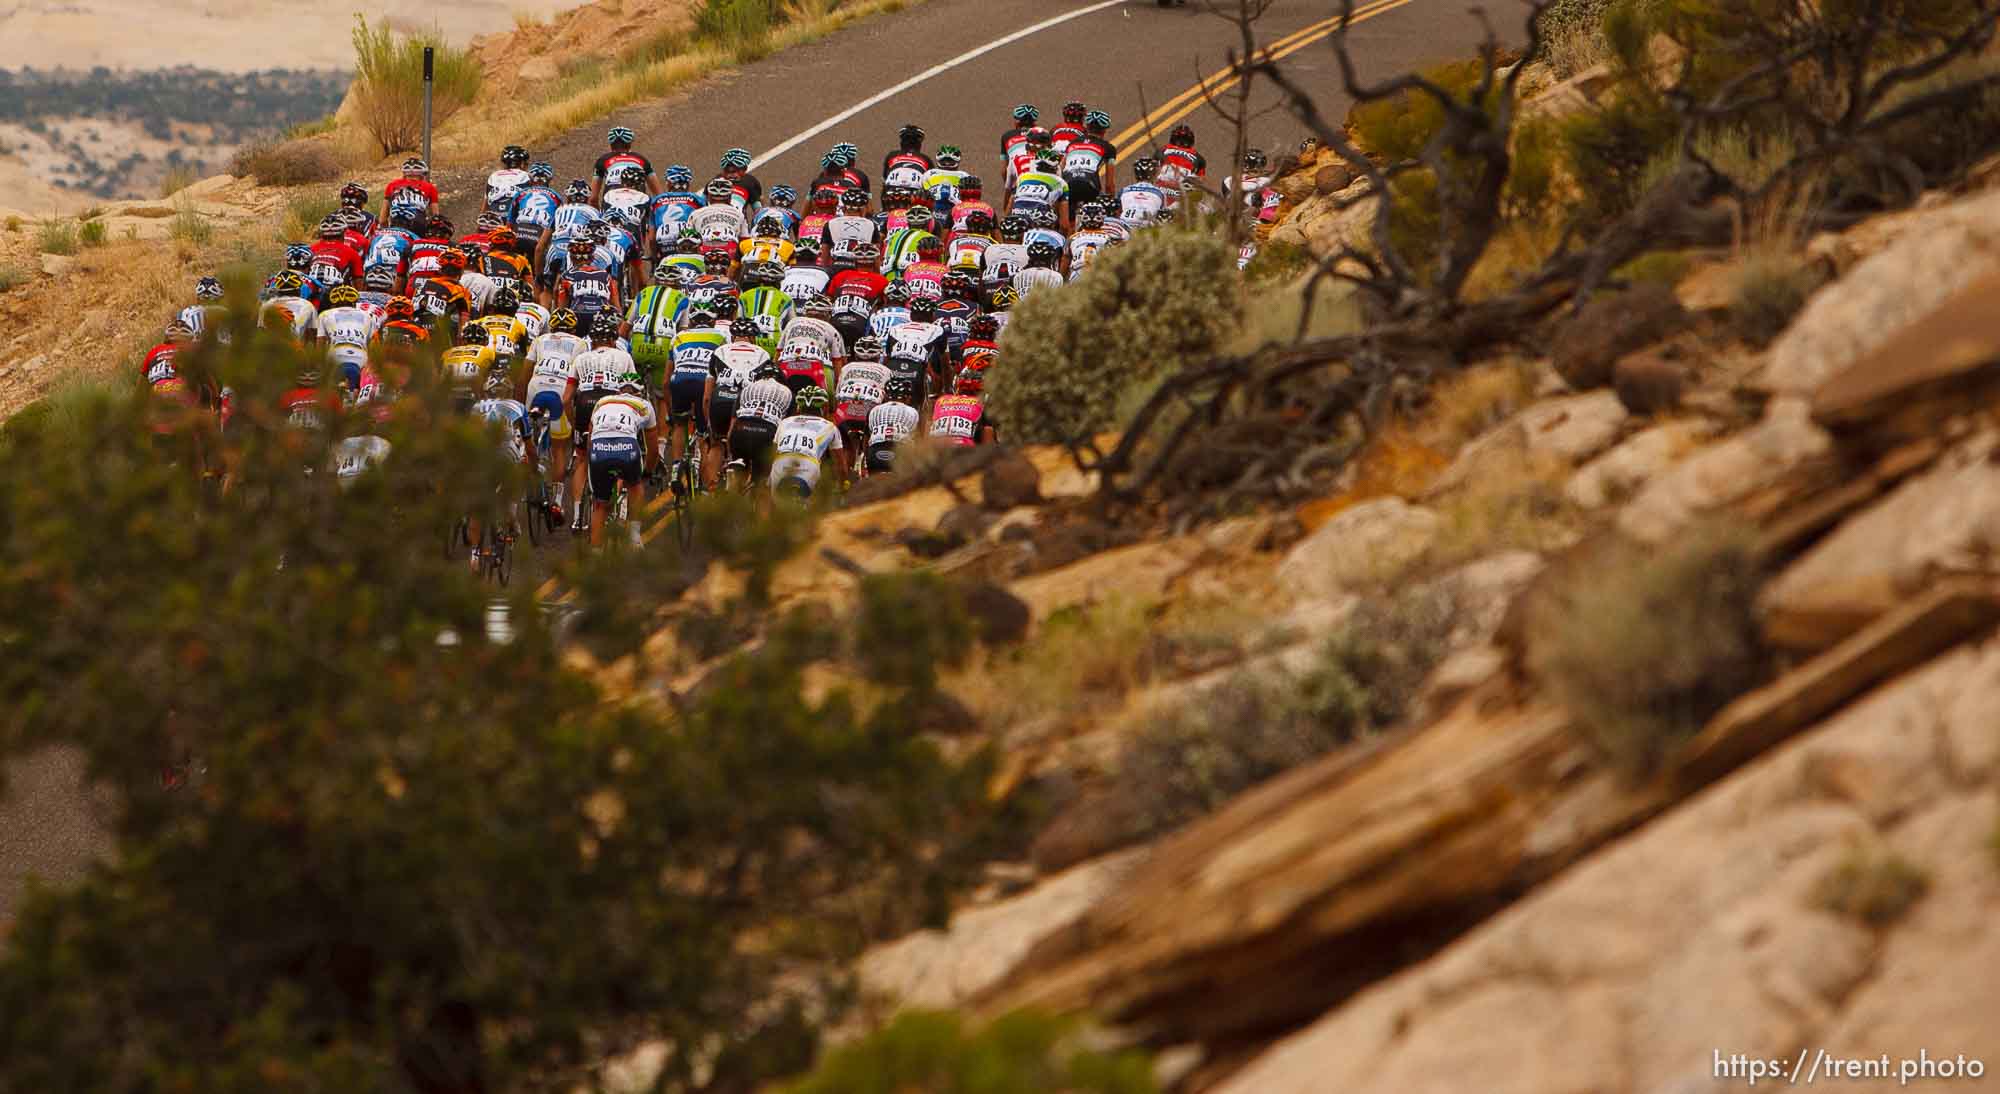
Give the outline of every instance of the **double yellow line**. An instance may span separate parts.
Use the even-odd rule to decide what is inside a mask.
[[[1116,136],[1113,142],[1121,159],[1128,158],[1136,151],[1150,144],[1155,134],[1161,133],[1206,103],[1208,98],[1222,93],[1235,86],[1241,78],[1232,67],[1209,74],[1199,83],[1157,108]],[[1308,26],[1258,51],[1257,60],[1279,60],[1334,33],[1341,25],[1342,17],[1336,16]],[[1414,0],[1378,0],[1357,8],[1350,22],[1358,23],[1409,4]]]

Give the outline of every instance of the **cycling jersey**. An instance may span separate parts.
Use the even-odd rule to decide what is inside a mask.
[[[800,316],[793,319],[784,327],[777,356],[781,360],[798,357],[808,357],[829,365],[845,355],[844,342],[837,328],[827,321],[808,316]]]
[[[779,421],[775,441],[776,453],[768,481],[773,490],[789,484],[801,486],[808,496],[817,487],[825,461],[832,453],[844,448],[839,431],[831,422],[814,415],[794,415]]]
[[[594,206],[584,203],[564,203],[555,209],[552,217],[550,249],[553,254],[560,249],[557,245],[566,243],[601,218],[601,214]]]
[[[680,227],[701,203],[701,195],[686,191],[665,191],[652,198],[648,207],[645,222],[654,230],[656,242],[677,238]]]
[[[523,293],[529,274],[529,261],[516,253],[501,251],[491,251],[481,258],[479,272],[494,281],[497,288],[513,289],[518,295]]]
[[[639,166],[648,178],[652,177],[653,169],[649,160],[644,156],[631,151],[609,151],[599,156],[594,165],[595,177],[602,183],[616,177],[618,172],[627,166]]]
[[[882,401],[890,373],[887,367],[877,362],[854,362],[841,370],[833,396],[835,421],[840,423],[855,422],[865,424],[873,408]]]
[[[461,283],[442,277],[432,277],[424,282],[414,299],[418,315],[434,319],[441,317],[449,318],[456,322],[462,319],[472,311],[473,303],[469,290]]]
[[[948,359],[957,361],[960,349],[968,341],[970,319],[980,311],[976,306],[966,301],[954,298],[941,300],[938,305],[937,322],[946,332],[946,347]]]
[[[617,305],[616,288],[610,271],[600,266],[573,266],[563,272],[557,299],[577,313],[580,327],[600,312]]]
[[[1101,192],[1101,170],[1115,158],[1115,152],[1111,145],[1098,138],[1086,135],[1071,143],[1064,154],[1059,172],[1079,201],[1094,198]]]
[[[429,180],[400,178],[389,182],[384,189],[384,201],[389,213],[388,219],[394,221],[396,210],[409,210],[421,215],[428,215],[429,210],[438,202],[438,193],[435,186]]]
[[[792,391],[782,383],[775,380],[759,380],[745,384],[737,397],[736,419],[764,420],[774,427],[783,421],[790,409],[793,399]]]
[[[1052,208],[1067,197],[1069,185],[1062,176],[1037,170],[1029,170],[1020,175],[1015,185],[1011,211],[1016,212],[1037,211]]]
[[[346,243],[341,241],[322,240],[311,244],[312,260],[307,272],[312,279],[327,287],[359,282],[362,272],[362,257]]]
[[[670,348],[672,381],[680,382],[690,379],[705,380],[714,374],[714,363],[717,350],[726,343],[725,336],[711,327],[679,333],[673,338]]]
[[[499,289],[499,285],[493,279],[478,271],[469,269],[459,276],[458,282],[465,290],[471,302],[473,312],[484,313],[490,308],[494,297]]]
[[[517,317],[509,315],[489,315],[475,321],[489,336],[489,348],[493,349],[498,358],[511,358],[521,354],[528,341],[528,333],[526,327]]]
[[[857,245],[875,242],[878,236],[877,226],[870,217],[843,215],[830,218],[825,228],[822,240],[822,253],[834,259],[853,259]]]
[[[279,409],[285,414],[287,428],[317,432],[324,430],[332,419],[342,411],[339,395],[312,388],[292,388],[280,396],[278,401]]]
[[[916,190],[921,189],[929,169],[927,165],[905,161],[886,168],[883,177],[885,188]]]
[[[877,405],[870,411],[868,419],[869,441],[872,450],[876,445],[893,445],[909,437],[919,425],[920,416],[915,408],[901,402],[884,402]],[[875,469],[872,463],[873,454],[871,450],[871,469]]]
[[[1038,126],[1027,126],[1008,129],[1001,137],[1000,146],[1003,157],[1012,158],[1020,150],[1030,146],[1036,136],[1048,134],[1048,130]]]
[[[1050,135],[1052,148],[1059,152],[1064,152],[1075,141],[1085,136],[1085,129],[1081,125],[1067,122],[1063,122],[1051,128]]]
[[[788,239],[755,236],[742,240],[739,249],[745,263],[771,261],[789,266],[796,249],[794,244]]]
[[[1145,226],[1154,223],[1155,215],[1170,204],[1168,193],[1155,183],[1141,181],[1126,185],[1119,192],[1119,202],[1118,217],[1132,226]]]
[[[264,319],[273,315],[279,316],[294,338],[301,338],[312,328],[317,316],[317,308],[309,301],[295,297],[280,297],[265,301],[260,310],[260,325],[268,326]]]
[[[175,360],[179,347],[171,343],[163,343],[153,347],[144,357],[141,368],[145,383],[154,395],[171,398],[178,402],[190,405],[193,401],[192,394],[175,364]]]
[[[211,329],[216,331],[219,340],[226,340],[228,335],[227,328],[228,311],[223,305],[209,304],[196,304],[183,308],[178,314],[178,318],[189,325],[193,334],[198,338]]]
[[[870,315],[868,321],[868,330],[878,338],[886,340],[893,329],[906,324],[910,321],[910,312],[906,306],[892,306],[880,307]]]
[[[632,224],[644,224],[651,197],[645,190],[619,186],[607,189],[603,193],[600,205],[606,213],[613,209],[623,210]]]
[[[831,272],[824,267],[801,265],[789,268],[784,279],[779,287],[782,292],[796,300],[808,295],[825,293],[831,279]]]
[[[947,245],[947,263],[949,268],[976,272],[983,269],[985,254],[995,241],[989,236],[971,234],[954,234]]]
[[[938,167],[931,170],[926,174],[921,184],[922,189],[930,196],[933,202],[940,206],[950,206],[958,201],[961,183],[969,172]]]
[[[512,223],[524,238],[536,237],[553,226],[555,212],[563,204],[561,196],[553,189],[546,186],[528,185],[517,189],[512,198]]]
[[[488,345],[456,345],[443,353],[441,361],[445,374],[457,390],[469,392],[478,388],[495,362],[494,353]]]
[[[997,343],[990,341],[969,338],[960,348],[958,354],[958,366],[961,374],[971,372],[983,374],[998,357]]]
[[[982,212],[998,221],[998,217],[992,205],[982,200],[969,200],[956,203],[953,207],[951,220],[953,232],[965,232],[968,218],[975,212]]]
[[[1010,283],[1017,272],[1026,267],[1028,259],[1027,246],[1023,243],[995,243],[985,250],[982,279],[989,287]]]
[[[526,329],[531,340],[540,337],[546,330],[550,315],[549,310],[540,304],[530,301],[520,304],[515,313]]]
[[[757,323],[760,333],[757,341],[767,352],[775,354],[780,334],[794,317],[794,305],[792,299],[780,289],[760,286],[743,291],[740,296],[739,313]]]
[[[526,406],[514,399],[483,399],[473,405],[470,412],[473,416],[497,426],[502,435],[501,451],[511,461],[520,462],[524,459],[530,442]]]
[[[318,316],[317,327],[321,340],[333,345],[359,347],[365,347],[374,337],[378,324],[374,317],[357,306],[347,306],[327,310]]]
[[[1206,164],[1205,158],[1192,147],[1169,144],[1162,149],[1159,157],[1161,165],[1155,180],[1168,195],[1172,204],[1172,195],[1176,194],[1182,181],[1187,177],[1205,178]]]
[[[1069,238],[1068,249],[1070,263],[1069,280],[1077,280],[1102,248],[1112,243],[1110,235],[1102,230],[1080,230]]]
[[[1046,243],[1055,248],[1059,253],[1067,249],[1067,237],[1061,232],[1052,228],[1033,227],[1027,230],[1024,234],[1022,242],[1024,246],[1031,247],[1037,243]]]
[[[615,391],[620,384],[638,378],[636,366],[630,355],[614,346],[589,349],[576,355],[570,362],[571,377],[575,382],[580,402],[586,394],[593,400],[607,392]]]
[[[634,354],[643,364],[656,364],[655,356],[662,362],[668,355],[682,315],[688,306],[688,294],[681,289],[660,285],[650,285],[639,290],[626,314]]]
[[[935,322],[911,322],[903,323],[891,329],[886,340],[886,359],[891,362],[920,363],[928,368],[940,369],[944,362],[945,338],[943,328]]]
[[[377,232],[371,240],[364,259],[364,270],[380,266],[391,268],[400,274],[408,260],[417,237],[404,229],[386,228]]]
[[[336,477],[343,483],[362,474],[385,461],[391,450],[390,442],[380,436],[365,435],[344,438],[334,444],[333,459]]]
[[[923,296],[935,300],[943,298],[943,281],[948,269],[941,263],[918,261],[904,268],[898,278],[906,285],[913,296]]]
[[[933,406],[929,434],[953,445],[970,446],[977,443],[983,416],[983,408],[980,400],[971,396],[951,394],[940,397]]]
[[[937,240],[936,236],[927,230],[903,228],[890,232],[883,250],[881,268],[884,273],[893,276],[918,261],[918,248],[925,240]]]
[[[1064,285],[1064,278],[1060,272],[1050,267],[1029,267],[1016,273],[1011,283],[1021,298],[1026,299],[1034,289]]]
[[[772,361],[770,354],[754,342],[731,341],[714,348],[711,359],[711,371],[718,383],[718,395],[721,395],[726,382],[730,396],[737,396],[752,374],[758,369]]]
[[[733,246],[747,233],[747,222],[742,211],[732,205],[706,205],[691,212],[686,220],[704,243],[726,241]]]
[[[485,203],[486,209],[506,214],[511,213],[516,195],[529,181],[528,171],[520,168],[504,167],[491,173],[486,182]]]

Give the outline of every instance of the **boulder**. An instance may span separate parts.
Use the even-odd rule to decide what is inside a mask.
[[[61,278],[76,266],[76,261],[75,257],[52,254],[43,254],[39,256],[40,269],[44,276],[51,278]]]
[[[1995,573],[1995,545],[2000,543],[2000,468],[1992,461],[2000,452],[2000,432],[1987,431],[1956,447],[1928,471],[1916,476],[1833,530],[1768,584],[1760,598],[1767,634],[1774,642],[1795,648],[1818,649],[1830,646],[1932,585],[1942,573]]]
[[[1364,501],[1339,512],[1289,550],[1277,571],[1278,586],[1291,596],[1328,599],[1338,595],[1347,584],[1372,581],[1395,573],[1426,553],[1436,537],[1441,520],[1435,512],[1392,497]]]
[[[1713,427],[1703,420],[1682,420],[1663,423],[1637,433],[1587,463],[1572,476],[1564,489],[1564,496],[1571,503],[1583,509],[1597,509],[1629,498],[1713,433]]]
[[[1624,356],[1660,340],[1684,328],[1691,319],[1670,287],[1657,284],[1641,284],[1622,292],[1598,295],[1558,330],[1552,348],[1553,367],[1573,390],[1584,391],[1610,384],[1615,363]]]
[[[1678,408],[1687,383],[1687,370],[1681,362],[1652,351],[1641,351],[1621,359],[1614,369],[1612,383],[1618,399],[1625,409],[1634,415],[1651,416],[1668,412]]]
[[[1006,449],[1003,454],[985,468],[980,477],[981,502],[987,509],[999,512],[1039,503],[1042,499],[1039,491],[1040,471],[1026,455],[1014,449]]]
[[[1519,417],[1530,456],[1558,459],[1571,464],[1583,462],[1607,448],[1616,441],[1629,416],[1618,395],[1610,391],[1592,391],[1586,393],[1537,402],[1521,411]]]
[[[1773,494],[1782,495],[1798,489],[1800,485],[1837,475],[1831,436],[1811,420],[1809,406],[1800,399],[1778,399],[1768,406],[1765,419],[1758,425],[1694,453],[1648,483],[1619,513],[1618,528],[1630,537],[1649,543],[1663,542],[1698,517]]]
[[[1318,194],[1330,194],[1337,193],[1352,185],[1356,177],[1352,168],[1344,163],[1333,163],[1318,168],[1314,175],[1314,192]]]
[[[1813,393],[1814,420],[1844,435],[1866,433],[1871,444],[1880,447],[1919,437],[1936,436],[1938,422],[1988,399],[2000,384],[2000,320],[1991,303],[2000,290],[2000,273],[1967,287],[1929,313],[1914,320],[1846,368],[1828,376]]]
[[[1845,277],[1818,292],[1771,348],[1769,361],[1757,384],[1774,395],[1812,396],[1825,381],[1883,346],[1911,324],[1933,312],[1963,290],[2000,273],[2000,192],[1989,192],[1911,215],[1900,237],[1884,249],[1855,265]]]
[[[1372,184],[1364,177],[1333,193],[1317,193],[1300,202],[1290,213],[1289,217],[1274,228],[1269,238],[1270,242],[1305,248],[1317,256],[1324,256],[1346,246],[1366,250],[1377,203],[1366,199]]]
[[[1029,851],[1029,857],[1038,871],[1053,873],[1128,846],[1146,829],[1148,822],[1133,795],[1103,791],[1086,794],[1057,815],[1036,837]]]
[[[1454,646],[1486,644],[1497,632],[1513,600],[1532,584],[1545,568],[1546,563],[1541,555],[1529,550],[1512,550],[1482,558],[1451,570],[1429,584],[1450,588],[1455,608]]]

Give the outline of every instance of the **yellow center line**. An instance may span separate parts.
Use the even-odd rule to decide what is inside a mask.
[[[1118,135],[1110,142],[1116,147],[1123,147],[1130,141],[1165,123],[1160,118],[1186,104],[1190,99],[1201,95],[1204,89],[1219,90],[1229,83],[1216,83],[1229,77],[1233,69],[1221,69],[1203,78],[1199,83],[1157,107]],[[1341,17],[1337,16],[1307,26],[1259,50],[1258,57],[1267,57],[1310,36],[1320,34],[1337,26]],[[1378,0],[1377,4],[1365,5],[1355,12],[1357,21],[1395,0]]]
[[[1144,145],[1154,132],[1174,124],[1206,103],[1208,97],[1233,87],[1241,78],[1226,68],[1212,75],[1119,136],[1116,142],[1119,158],[1125,158]],[[1307,28],[1261,51],[1260,55],[1275,62],[1310,45],[1338,30],[1342,19],[1336,17]],[[1351,23],[1358,23],[1407,5],[1414,0],[1382,0],[1375,4],[1355,11]]]

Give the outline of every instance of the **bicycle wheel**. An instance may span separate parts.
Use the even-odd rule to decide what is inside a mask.
[[[684,460],[680,465],[680,472],[672,486],[674,493],[671,512],[668,519],[674,522],[676,539],[683,553],[689,551],[693,545],[695,481],[689,464]]]
[[[513,547],[516,537],[510,530],[507,534],[495,534],[490,556],[487,562],[490,573],[501,587],[507,587],[511,578],[513,558]]]
[[[521,503],[523,510],[522,516],[531,545],[538,548],[544,543],[547,533],[545,497],[546,485],[544,484],[529,492]]]

